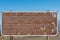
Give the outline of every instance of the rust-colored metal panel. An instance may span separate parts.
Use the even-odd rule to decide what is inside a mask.
[[[5,35],[56,35],[57,33],[57,13],[55,12],[3,12],[2,17],[2,34]]]

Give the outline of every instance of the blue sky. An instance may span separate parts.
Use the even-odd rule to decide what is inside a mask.
[[[2,15],[1,10],[2,12],[7,11],[44,11],[48,10],[53,11],[58,11],[58,20],[60,20],[59,16],[60,18],[60,0],[0,0],[0,25],[1,23]]]

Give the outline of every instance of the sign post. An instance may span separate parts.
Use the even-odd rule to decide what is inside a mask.
[[[13,36],[10,36],[10,40],[13,40]]]

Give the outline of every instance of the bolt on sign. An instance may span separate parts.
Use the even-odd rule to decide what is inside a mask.
[[[44,35],[48,36],[52,35],[52,36],[57,34],[57,28],[58,30],[57,25],[57,12],[3,12],[2,17],[2,35],[23,35],[28,36],[26,35],[31,36],[44,36]]]

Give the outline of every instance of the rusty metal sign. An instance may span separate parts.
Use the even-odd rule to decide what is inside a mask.
[[[3,12],[2,17],[2,35],[34,35],[32,36],[36,35],[40,36],[38,35],[44,35],[42,36],[46,35],[48,36],[49,35],[56,35],[57,33],[57,13],[55,12]]]

